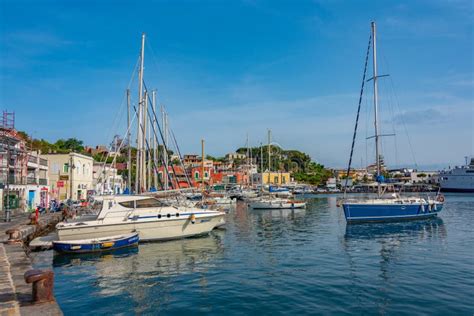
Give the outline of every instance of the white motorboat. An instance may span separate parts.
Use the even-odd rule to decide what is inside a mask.
[[[75,240],[89,238],[98,238],[129,233],[135,230],[139,233],[140,241],[169,240],[199,235],[208,233],[217,227],[225,223],[224,212],[184,206],[170,205],[156,198],[142,195],[125,195],[121,196],[102,196],[97,198],[96,203],[101,203],[102,207],[96,218],[84,221],[64,222],[56,225],[59,240]]]
[[[271,197],[263,197],[255,199],[249,202],[248,206],[253,209],[285,209],[306,208],[306,202],[302,201],[283,198]]]

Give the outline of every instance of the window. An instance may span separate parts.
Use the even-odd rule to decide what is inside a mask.
[[[149,198],[147,199],[133,201],[129,201],[118,203],[122,206],[128,208],[134,208],[134,204],[135,204],[135,208],[142,208],[161,207],[166,206],[168,205],[154,198]]]
[[[199,172],[196,171],[195,174],[195,179],[199,179]]]
[[[274,179],[274,183],[277,184],[279,183],[278,178],[278,176],[275,176]]]
[[[66,162],[63,166],[63,171],[64,173],[68,173],[69,171],[69,164],[67,163]]]
[[[86,168],[86,164],[83,164],[83,173],[85,176],[87,169]]]
[[[286,182],[286,177],[284,176],[282,176],[282,184],[285,184]]]
[[[210,177],[209,176],[207,171],[204,173],[205,177],[206,178]]]

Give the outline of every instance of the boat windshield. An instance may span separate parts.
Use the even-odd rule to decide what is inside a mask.
[[[103,200],[94,200],[91,204],[91,210],[95,211],[99,211],[102,210],[103,202]]]
[[[149,199],[135,200],[118,203],[122,206],[128,208],[148,208],[161,207],[168,206],[167,204],[154,198],[147,198]]]

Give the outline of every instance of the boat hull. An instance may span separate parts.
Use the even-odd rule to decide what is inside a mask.
[[[451,188],[441,187],[440,191],[441,190],[443,192],[462,193],[474,193],[474,188]]]
[[[123,236],[112,237],[99,239],[92,239],[73,241],[53,241],[53,249],[58,252],[63,253],[90,253],[99,252],[110,251],[123,248],[128,247],[136,246],[139,241],[139,237],[138,233],[134,233]]]
[[[443,204],[438,203],[431,207],[427,204],[391,204],[387,205],[373,204],[358,204],[346,203],[343,204],[344,214],[348,223],[363,222],[379,222],[392,221],[415,220],[434,217],[442,210]]]
[[[224,213],[220,214],[203,216],[196,216],[194,221],[187,217],[171,219],[157,219],[155,215],[151,218],[140,217],[121,222],[106,224],[96,224],[86,223],[86,225],[80,225],[72,227],[62,228],[57,228],[59,240],[74,240],[83,239],[85,235],[89,238],[98,238],[129,233],[136,230],[139,233],[140,241],[149,241],[170,240],[205,234],[210,232],[216,227],[224,223]]]
[[[253,202],[248,205],[253,209],[294,209],[305,208],[306,204],[307,203],[301,202],[295,202],[291,203],[285,202]]]

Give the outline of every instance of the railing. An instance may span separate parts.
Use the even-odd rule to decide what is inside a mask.
[[[38,161],[37,157],[33,156],[28,156],[28,162],[34,163],[37,164],[38,162]]]
[[[40,165],[44,166],[48,166],[48,160],[46,159],[40,158],[39,163]]]
[[[38,184],[37,181],[37,179],[33,177],[27,177],[27,184]]]
[[[9,177],[8,175],[8,184],[13,185],[20,185],[25,184],[26,180],[26,178],[24,177],[14,176],[10,175]],[[7,180],[6,176],[4,176],[0,178],[0,184],[4,184],[5,185],[7,181],[5,180]]]
[[[39,181],[39,185],[47,185],[48,183],[47,184],[47,179],[44,179],[40,178]]]

